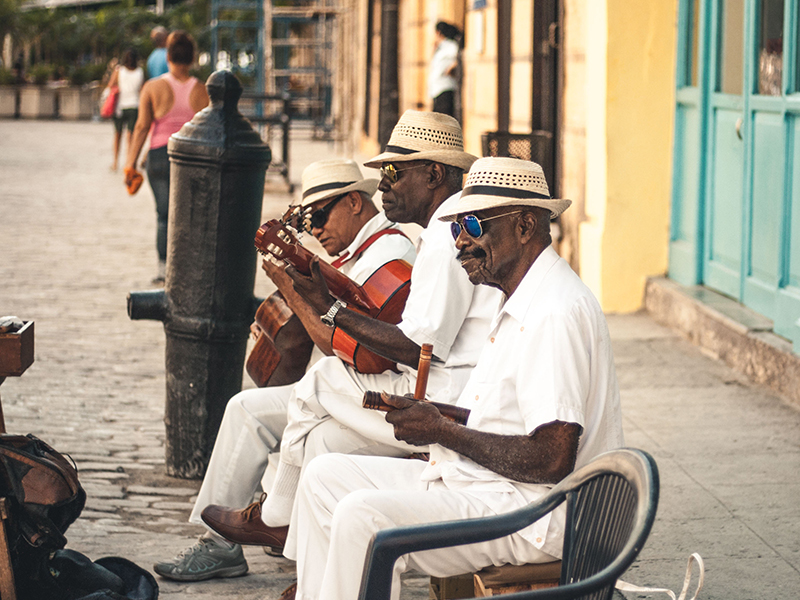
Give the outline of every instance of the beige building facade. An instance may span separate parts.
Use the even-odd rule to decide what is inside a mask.
[[[558,248],[598,296],[606,312],[628,312],[640,309],[647,277],[666,273],[668,256],[678,0],[400,0],[384,4],[381,0],[362,0],[352,10],[357,11],[362,51],[352,67],[357,78],[352,143],[364,154],[376,153],[380,146],[379,117],[385,84],[381,82],[381,23],[391,23],[383,9],[396,5],[397,49],[396,111],[432,108],[427,92],[427,66],[433,54],[435,23],[442,19],[462,29],[460,112],[468,152],[484,155],[484,134],[494,132],[553,135],[549,153],[552,160],[551,191],[574,202],[559,224],[561,235]]]

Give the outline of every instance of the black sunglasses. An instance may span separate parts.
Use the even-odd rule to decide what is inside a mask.
[[[451,233],[454,239],[457,239],[462,229],[472,238],[478,238],[482,236],[484,232],[482,225],[483,222],[498,218],[521,213],[521,209],[516,211],[510,212],[488,217],[481,219],[472,214],[466,215],[459,220],[451,222]]]
[[[330,212],[338,202],[349,195],[349,192],[335,198],[325,206],[310,213],[311,214],[307,217],[308,231],[310,231],[315,228],[320,229],[324,227],[328,220]]]

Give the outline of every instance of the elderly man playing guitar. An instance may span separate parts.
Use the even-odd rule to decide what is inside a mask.
[[[499,291],[484,286],[474,287],[459,263],[448,225],[438,220],[439,214],[458,202],[464,173],[477,158],[464,151],[460,124],[448,115],[408,110],[397,123],[384,152],[365,164],[380,169],[382,176],[379,187],[386,216],[400,223],[415,223],[423,228],[417,241],[418,254],[411,277],[410,291],[400,323],[393,324],[352,309],[330,286],[322,265],[316,258],[302,268],[292,265],[284,270],[293,279],[295,289],[334,332],[343,331],[374,352],[397,363],[397,369],[374,375],[357,371],[342,360],[324,358],[313,365],[293,389],[288,408],[288,424],[281,437],[280,459],[275,479],[263,503],[258,502],[242,510],[219,505],[208,506],[200,515],[206,524],[229,541],[284,549],[284,556],[294,557],[296,545],[294,500],[302,471],[315,455],[336,453],[342,437],[361,436],[375,443],[348,454],[378,454],[377,449],[395,449],[381,454],[398,456],[427,451],[427,447],[414,446],[396,439],[393,430],[380,413],[361,407],[365,390],[380,390],[399,395],[416,392],[417,373],[422,347],[432,346],[426,398],[446,404],[456,400],[476,363],[492,317],[502,297]]]
[[[266,257],[262,266],[279,290],[260,307],[255,330],[259,338],[248,360],[248,370],[261,388],[241,391],[229,401],[190,521],[201,525],[200,513],[209,504],[244,506],[251,502],[267,466],[270,454],[278,445],[287,422],[287,403],[292,391],[291,385],[305,372],[314,343],[324,355],[333,355],[332,331],[293,289],[291,280],[282,267]],[[365,179],[355,161],[337,159],[314,162],[302,174],[302,203],[294,218],[298,229],[310,231],[330,256],[339,256],[331,265],[358,285],[377,275],[386,264],[400,263],[408,275],[416,256],[414,245],[371,201],[378,187],[378,179]],[[182,552],[174,559],[156,563],[153,570],[161,576],[182,581],[198,581],[215,577],[228,577],[244,574],[248,568],[240,546],[230,543],[208,531],[190,548]],[[368,453],[396,455],[397,449],[377,447],[375,442],[356,435],[337,432],[335,447],[325,446],[339,452],[353,452],[369,446]],[[269,368],[262,368],[257,364],[263,357],[257,352],[262,345],[279,355]],[[326,435],[324,426],[308,440],[311,445]],[[269,334],[277,329],[280,333],[271,341]]]

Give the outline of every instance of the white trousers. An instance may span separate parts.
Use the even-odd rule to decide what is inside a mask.
[[[293,395],[288,404],[288,424],[284,432],[281,444],[281,462],[299,467],[308,462],[306,455],[306,436],[323,422],[332,419],[363,437],[372,440],[376,445],[396,449],[398,454],[426,451],[426,447],[412,446],[395,439],[393,427],[385,421],[385,414],[379,411],[362,408],[364,391],[385,391],[391,394],[402,395],[413,392],[416,382],[416,373],[386,371],[379,374],[360,374],[336,357],[327,357],[318,361],[295,386]],[[450,403],[455,400],[466,382],[470,369],[432,369],[428,387],[431,392],[429,399]],[[373,454],[387,454],[384,452],[361,452]]]
[[[301,481],[290,530],[297,529],[284,555],[297,561],[298,581],[297,600],[355,600],[358,596],[368,543],[377,531],[393,527],[495,515],[489,504],[493,493],[448,489],[440,480],[429,484],[419,479],[426,463],[416,460],[363,456],[331,455],[318,457],[307,465]],[[515,534],[498,540],[404,555],[395,564],[392,593],[392,600],[399,599],[401,573],[410,569],[441,577],[473,572],[490,565],[535,563],[557,560],[536,548],[519,535]]]
[[[189,521],[203,525],[200,514],[209,503],[241,509],[251,503],[268,466],[271,453],[277,449],[291,420],[287,415],[294,416],[292,454],[301,468],[316,456],[332,452],[394,456],[404,455],[420,449],[394,440],[393,429],[384,419],[384,413],[360,407],[364,390],[374,389],[403,394],[409,389],[409,378],[393,372],[376,375],[362,375],[344,366],[340,358],[321,358],[299,384],[245,390],[235,395],[227,404],[207,470]],[[322,386],[320,395],[333,412],[329,415],[312,392],[317,385]],[[309,396],[299,398],[295,392],[298,388],[313,390]],[[328,390],[338,384],[342,391],[331,394]],[[365,387],[358,387],[361,378],[366,379]]]

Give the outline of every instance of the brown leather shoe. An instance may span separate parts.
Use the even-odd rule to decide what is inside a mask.
[[[264,498],[263,494],[261,499],[245,508],[238,510],[216,505],[209,505],[201,513],[201,518],[209,527],[229,541],[243,545],[257,545],[270,547],[273,551],[280,552],[284,547],[289,526],[273,527],[266,526],[261,519],[261,504]]]

